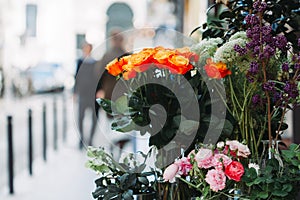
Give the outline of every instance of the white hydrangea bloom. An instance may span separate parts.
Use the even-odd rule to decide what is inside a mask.
[[[196,53],[201,57],[202,56],[213,56],[214,54],[214,53],[218,47],[218,45],[222,44],[223,42],[224,41],[220,38],[212,38],[210,39],[206,39],[201,41],[197,44],[196,44],[191,47],[191,51],[195,52]]]
[[[247,41],[248,40],[250,39],[248,38],[245,31],[240,31],[238,32],[237,32],[230,37],[229,40],[230,41],[232,41],[238,39],[242,39]]]
[[[242,47],[244,47],[246,43],[246,40],[239,38],[231,41],[229,41],[224,44],[219,48],[217,50],[214,57],[214,61],[217,62],[222,62],[227,64],[230,63],[234,62],[236,59],[240,59],[241,57],[238,52],[237,53],[234,49],[234,46],[237,44],[241,46]]]

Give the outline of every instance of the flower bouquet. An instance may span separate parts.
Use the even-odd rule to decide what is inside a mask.
[[[202,26],[203,30],[202,41],[184,48],[167,48],[161,47],[147,48],[116,59],[107,65],[108,72],[119,80],[116,88],[125,88],[125,90],[118,90],[112,100],[102,99],[97,100],[104,110],[114,117],[112,129],[123,132],[137,131],[142,135],[149,135],[149,146],[155,146],[158,150],[156,165],[157,183],[166,182],[162,192],[155,188],[158,199],[187,199],[193,196],[201,199],[294,199],[299,189],[300,151],[297,144],[286,145],[280,141],[281,136],[287,128],[285,117],[288,111],[299,105],[300,55],[299,26],[299,2],[295,1],[287,5],[284,0],[272,1],[233,0],[218,2],[210,8],[221,8],[218,20],[210,20]]]

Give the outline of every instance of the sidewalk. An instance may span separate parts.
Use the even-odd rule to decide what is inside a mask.
[[[15,181],[15,195],[9,195],[6,187],[0,194],[0,199],[3,200],[67,200],[93,200],[91,194],[95,187],[94,185],[94,181],[97,177],[94,172],[84,166],[84,165],[87,160],[85,151],[80,151],[73,147],[68,146],[66,147],[62,147],[56,152],[49,153],[49,157],[47,163],[44,163],[41,159],[34,162],[33,176],[31,178],[26,171],[16,176]]]

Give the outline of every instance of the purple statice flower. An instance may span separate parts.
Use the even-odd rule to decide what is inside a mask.
[[[296,63],[294,66],[295,69],[298,70],[300,69],[300,63]]]
[[[282,71],[287,72],[289,71],[289,67],[288,63],[284,62],[286,63],[283,63],[281,69],[282,67]]]
[[[276,35],[275,42],[275,46],[282,51],[284,51],[284,53],[287,49],[287,42],[288,42],[285,36],[283,35],[278,35],[277,37]]]
[[[254,56],[255,55],[259,55],[260,50],[260,46],[256,45],[255,47],[254,45],[253,51]]]
[[[259,18],[255,15],[250,15],[250,14],[246,16],[245,19],[246,24],[253,25],[260,23],[259,22]]]
[[[247,49],[240,46],[241,45],[235,44],[234,46],[234,50],[240,54],[241,56],[246,54],[247,53]]]
[[[262,100],[260,95],[259,94],[255,94],[252,98],[252,103],[255,105],[259,105],[260,104]]]
[[[259,12],[262,12],[266,10],[267,6],[267,4],[265,2],[261,1],[256,1],[255,3],[254,1],[253,8]]]
[[[275,83],[270,81],[263,83],[263,85],[262,86],[264,91],[266,91],[273,92],[275,88]]]
[[[250,64],[250,68],[248,72],[254,75],[256,75],[258,73],[259,69],[259,65],[256,61],[252,61]]]
[[[287,82],[284,87],[284,92],[287,93],[290,98],[295,98],[299,96],[299,92],[297,86],[298,85],[293,82]]]
[[[265,35],[270,35],[270,34],[272,30],[271,26],[269,25],[265,26],[264,25],[261,29],[262,34]]]
[[[259,56],[260,59],[265,59],[263,58],[268,59],[271,57],[275,55],[275,49],[273,47],[268,44],[268,45],[265,46],[263,53],[262,52]]]

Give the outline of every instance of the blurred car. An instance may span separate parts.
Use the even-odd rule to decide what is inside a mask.
[[[26,70],[26,73],[25,73],[28,78],[30,87],[30,90],[34,93],[50,92],[61,91],[64,89],[64,81],[65,79],[63,70],[61,65],[56,63],[39,63],[39,64]]]
[[[20,96],[24,96],[27,94],[39,93],[54,92],[59,92],[63,91],[67,83],[65,82],[70,79],[71,75],[66,72],[61,64],[57,63],[46,62],[42,62],[32,67],[31,67],[24,71],[19,71],[17,77],[15,77],[13,83],[16,91],[22,95]]]

